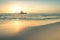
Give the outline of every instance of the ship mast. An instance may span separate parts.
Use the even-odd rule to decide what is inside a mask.
[[[21,14],[25,13],[21,10],[20,14]]]
[[[21,10],[20,14],[27,14]]]

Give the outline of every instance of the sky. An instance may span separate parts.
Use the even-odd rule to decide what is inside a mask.
[[[0,13],[19,13],[22,9],[24,12],[31,13],[60,13],[59,9],[60,11],[60,0],[0,0]]]

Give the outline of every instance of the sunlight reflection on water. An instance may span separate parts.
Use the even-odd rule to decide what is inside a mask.
[[[4,36],[9,35],[7,36],[15,34],[25,29],[26,28],[34,26],[43,25],[50,24],[51,23],[60,22],[60,20],[37,20],[39,21],[35,20],[7,20],[3,21],[0,21],[0,36]]]

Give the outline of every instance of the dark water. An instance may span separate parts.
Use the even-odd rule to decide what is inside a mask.
[[[6,13],[8,14],[0,14],[0,20],[10,20],[14,19],[27,20],[47,20],[56,19],[60,19],[60,14],[10,14]]]

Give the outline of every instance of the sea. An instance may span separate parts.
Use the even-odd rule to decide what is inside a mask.
[[[35,13],[27,14],[23,14],[13,13],[15,14],[11,13],[0,13],[0,39],[2,37],[3,39],[3,37],[16,35],[17,33],[22,31],[27,28],[32,27],[45,25],[57,22],[60,22],[60,13],[50,13],[52,14],[48,13],[41,14]]]
[[[55,13],[51,14],[53,13],[49,14],[51,13],[47,14],[40,14],[34,13],[36,14],[32,13],[34,14],[30,13],[32,14],[23,14],[13,13],[15,14],[11,13],[10,14],[8,13],[2,13],[4,14],[0,13],[0,20],[15,20],[13,19],[17,20],[15,19],[24,20],[49,20],[60,19],[60,13],[57,13],[53,14]]]

